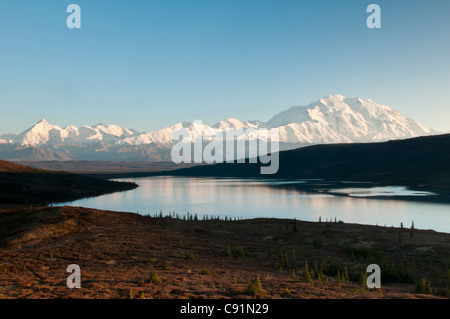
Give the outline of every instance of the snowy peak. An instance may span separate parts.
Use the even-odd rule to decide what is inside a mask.
[[[44,126],[48,126],[49,124],[45,118],[41,119],[38,123],[37,121],[36,126],[40,126],[38,125]]]
[[[233,118],[229,118],[219,122],[214,125],[212,127],[220,130],[225,131],[229,129],[240,129],[255,128],[259,126],[257,125],[259,124],[246,121],[241,121],[237,119]]]
[[[355,98],[348,98],[342,95],[334,94],[304,106],[294,106],[273,116],[268,122],[252,121],[244,121],[234,118],[225,119],[212,126],[195,122],[183,122],[149,133],[141,133],[112,124],[108,125],[100,123],[93,126],[84,125],[80,128],[70,125],[64,128],[49,123],[43,119],[19,135],[5,134],[0,136],[0,144],[17,144],[31,146],[84,145],[100,144],[106,148],[111,145],[124,146],[132,146],[153,144],[160,148],[165,148],[173,146],[172,133],[181,128],[187,129],[191,137],[204,135],[213,136],[217,133],[224,133],[228,130],[233,129],[264,128],[279,128],[281,142],[297,147],[301,144],[348,143],[363,142],[379,142],[388,140],[408,138],[440,133],[423,126],[411,119],[404,116],[388,106],[375,103],[371,100],[359,97]]]
[[[130,130],[121,127],[117,125],[111,124],[113,125],[107,125],[99,124],[95,126],[94,125],[93,129],[105,134],[115,136],[120,138],[123,137],[128,137],[134,135],[134,133]]]
[[[17,137],[18,143],[24,145],[34,145],[45,144],[49,142],[59,142],[62,140],[58,138],[58,132],[62,130],[61,128],[55,125],[51,125],[44,119],[43,119],[22,133]]]
[[[169,146],[173,145],[172,133],[177,131],[181,129],[185,129],[190,135],[192,143],[194,140],[194,136],[200,137],[206,135],[213,135],[219,130],[214,128],[202,123],[202,124],[194,122],[181,122],[172,126],[155,131],[150,133],[146,133],[123,139],[117,143],[123,145],[127,144],[132,145],[153,144],[151,143],[159,144],[163,146]]]
[[[277,114],[267,122],[269,127],[279,127],[287,143],[296,140],[303,143],[338,143],[361,142],[375,142],[420,136],[436,133],[436,131],[426,128],[401,114],[388,106],[377,104],[369,99],[357,98],[347,98],[338,94],[328,96],[306,106],[294,106],[287,110]]]
[[[64,128],[50,124],[47,120],[43,119],[17,136],[8,134],[9,139],[7,143],[16,143],[21,145],[30,146],[50,145],[59,144],[87,144],[99,142],[109,142],[113,143],[126,137],[134,136],[141,133],[122,128],[116,125],[97,125],[93,127],[87,126],[83,126],[80,128],[70,125]]]

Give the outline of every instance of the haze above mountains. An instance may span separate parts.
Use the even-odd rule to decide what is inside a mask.
[[[173,142],[171,138],[173,131],[182,127],[191,132],[207,132],[211,134],[220,131],[224,132],[229,129],[266,128],[280,128],[280,149],[285,150],[315,144],[377,142],[438,134],[438,131],[425,127],[387,106],[377,104],[369,99],[357,98],[347,98],[341,95],[331,95],[305,106],[294,106],[275,115],[268,122],[254,121],[243,121],[233,118],[223,120],[212,126],[190,122],[183,122],[154,132],[144,133],[114,125],[83,126],[79,128],[70,125],[64,128],[50,124],[45,119],[19,134],[8,134],[0,135],[0,158],[12,160],[107,160],[111,161],[170,160],[170,153]]]

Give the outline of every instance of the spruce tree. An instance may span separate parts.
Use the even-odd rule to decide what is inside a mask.
[[[308,268],[308,264],[306,260],[305,262],[305,266],[303,272],[302,278],[304,282],[312,283],[313,281],[311,277],[311,275]]]
[[[297,278],[295,269],[293,269],[292,272],[292,278],[295,279]]]
[[[283,253],[282,249],[280,249],[280,253],[279,264],[281,268],[283,265],[284,258],[283,257]]]
[[[288,268],[288,256],[286,252],[284,255],[284,257],[283,264],[285,268]]]
[[[320,266],[320,281],[323,282],[324,281],[324,277],[322,263]]]
[[[367,281],[368,275],[367,277],[367,272],[362,271],[360,275],[360,282],[361,286],[365,287],[366,289],[367,287]]]
[[[314,266],[314,279],[319,279],[319,270],[318,268],[317,261],[315,261]]]
[[[292,252],[292,257],[291,268],[295,271],[297,269],[296,260],[295,250],[293,247]]]
[[[347,283],[349,282],[349,278],[347,265],[345,265],[344,268],[343,281],[347,282]]]

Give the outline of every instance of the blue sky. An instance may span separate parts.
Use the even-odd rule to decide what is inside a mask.
[[[423,1],[301,0],[136,0],[130,1],[70,0],[3,0],[0,6],[0,133],[18,133],[43,118],[54,124],[93,125],[99,122],[115,124],[147,132],[179,122],[200,119],[209,125],[230,116],[245,120],[268,120],[272,115],[293,105],[303,105],[317,100],[321,97],[336,93],[351,97],[361,96],[391,106],[424,125],[443,131],[450,131],[450,1],[436,0]],[[379,4],[382,11],[382,29],[367,29],[367,6],[371,3]],[[81,6],[81,29],[68,29],[66,8],[71,2]]]

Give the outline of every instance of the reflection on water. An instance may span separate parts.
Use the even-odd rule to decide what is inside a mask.
[[[329,190],[335,193],[340,193],[355,197],[365,197],[386,196],[425,196],[436,195],[435,193],[423,191],[417,191],[408,189],[402,186],[397,186],[393,187],[389,186],[387,187],[381,187],[359,188],[353,188],[335,189]]]
[[[109,210],[135,212],[154,215],[161,211],[165,214],[175,212],[182,216],[188,213],[202,215],[224,216],[240,218],[270,217],[283,218],[295,218],[310,221],[337,219],[345,222],[386,226],[399,226],[401,222],[408,228],[414,220],[415,228],[432,229],[450,233],[450,205],[390,200],[366,199],[357,196],[393,195],[410,195],[425,196],[425,193],[415,194],[403,187],[395,187],[363,189],[333,189],[332,192],[343,192],[353,196],[334,196],[326,192],[318,193],[304,192],[292,186],[304,181],[288,181],[199,178],[167,177],[151,177],[153,178],[126,179],[137,183],[140,187],[134,190],[75,201],[71,205]],[[283,188],[283,183],[290,187]]]

